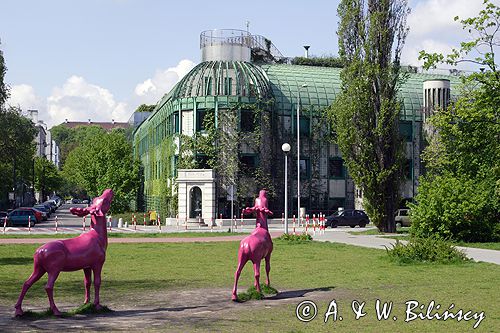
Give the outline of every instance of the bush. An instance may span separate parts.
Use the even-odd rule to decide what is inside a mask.
[[[255,286],[250,287],[247,291],[248,292],[238,293],[238,301],[241,302],[245,302],[251,300],[261,300],[266,297],[264,296],[274,295],[278,294],[278,291],[274,288],[261,283],[260,286],[261,290],[260,294],[256,289]]]
[[[419,187],[419,191],[416,197],[416,204],[410,204],[412,225],[410,232],[414,235],[420,237],[428,237],[436,234],[444,238],[451,239],[456,241],[477,242],[500,241],[500,219],[499,200],[495,192],[495,187],[486,179],[478,179],[460,178],[449,175],[441,175],[433,177],[422,177]]]
[[[400,263],[428,262],[433,263],[457,263],[469,261],[464,252],[456,248],[448,241],[444,240],[438,236],[428,237],[429,238],[413,237],[406,245],[396,239],[396,242],[391,249],[386,248],[388,254],[390,258]]]
[[[293,243],[301,243],[311,241],[313,239],[311,235],[304,233],[296,235],[297,234],[284,234],[277,238],[279,240],[281,240]]]

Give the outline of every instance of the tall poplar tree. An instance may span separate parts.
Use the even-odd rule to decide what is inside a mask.
[[[395,232],[394,212],[398,207],[404,155],[402,140],[399,133],[399,122],[400,104],[396,96],[405,77],[400,73],[400,61],[401,53],[408,31],[406,20],[409,10],[406,0],[341,0],[338,9],[340,21],[338,30],[339,54],[344,65],[341,75],[341,91],[328,113],[332,123],[337,142],[350,174],[363,193],[363,204],[371,220],[383,232]]]

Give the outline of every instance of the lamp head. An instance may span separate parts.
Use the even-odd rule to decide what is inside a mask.
[[[290,144],[286,143],[285,142],[282,146],[282,150],[285,154],[289,152],[291,149],[291,148]]]

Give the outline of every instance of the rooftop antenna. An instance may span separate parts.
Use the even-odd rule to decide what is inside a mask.
[[[249,27],[250,21],[247,20],[245,21],[247,33],[249,33]]]

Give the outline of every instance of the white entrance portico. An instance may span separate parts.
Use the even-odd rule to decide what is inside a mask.
[[[210,223],[215,217],[215,172],[211,169],[179,169],[177,178],[178,188],[178,205],[179,219],[183,221],[187,220],[188,223]]]

